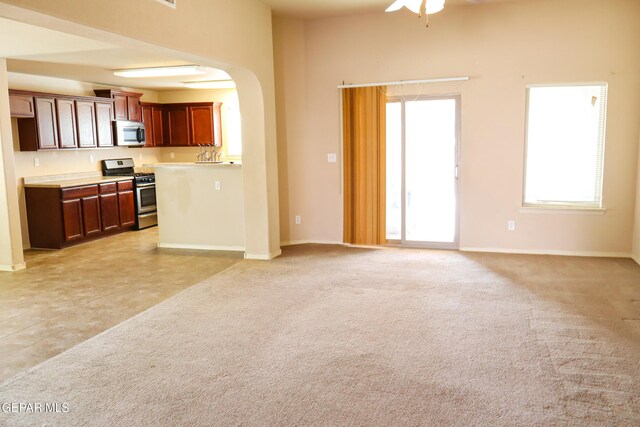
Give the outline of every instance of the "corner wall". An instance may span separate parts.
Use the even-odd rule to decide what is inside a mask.
[[[632,256],[635,261],[640,265],[640,151],[639,149],[638,163],[637,180],[636,184],[635,213],[635,219],[633,233],[633,241]],[[638,145],[640,148],[640,135],[638,141]]]
[[[8,93],[9,85],[5,59],[0,58],[0,106],[0,271],[14,271],[24,268],[24,259],[22,249],[19,211],[15,208],[18,204],[18,198],[15,184],[16,178],[10,121],[11,121]]]
[[[631,254],[638,150],[638,122],[640,103],[640,1],[610,0],[605,7],[598,0],[532,0],[448,7],[431,18],[429,29],[413,14],[405,10],[390,14],[380,13],[310,20],[276,19],[274,25],[279,134],[281,177],[286,177],[288,184],[281,184],[281,209],[290,214],[282,219],[282,241],[342,241],[342,181],[340,164],[327,164],[327,153],[341,153],[339,84],[377,82],[470,75],[469,82],[407,88],[406,96],[451,93],[461,94],[460,225],[460,247],[469,250],[623,256]],[[603,196],[606,213],[565,212],[522,209],[526,92],[527,84],[588,82],[603,81],[610,83]],[[506,230],[508,220],[515,220],[518,228],[513,233]],[[302,215],[302,225],[294,225],[293,215]]]

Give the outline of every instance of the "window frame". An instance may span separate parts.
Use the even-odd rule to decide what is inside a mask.
[[[603,204],[604,196],[604,182],[605,168],[606,146],[607,124],[609,92],[609,82],[599,81],[592,82],[527,84],[526,89],[525,114],[525,136],[523,175],[521,205],[523,209],[532,210],[554,210],[577,211],[607,211]],[[528,153],[529,149],[529,121],[530,99],[530,89],[535,88],[572,87],[575,86],[604,86],[604,104],[602,134],[602,151],[601,156],[602,162],[601,166],[602,172],[598,185],[599,195],[599,200],[595,202],[548,201],[548,202],[526,202]]]

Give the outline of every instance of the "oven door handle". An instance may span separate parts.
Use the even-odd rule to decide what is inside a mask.
[[[151,187],[157,185],[154,183],[148,183],[146,184],[136,184],[136,187],[139,188]]]

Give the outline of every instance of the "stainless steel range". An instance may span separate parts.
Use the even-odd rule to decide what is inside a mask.
[[[155,176],[153,173],[136,173],[134,169],[135,164],[132,158],[126,158],[122,159],[110,159],[102,161],[102,170],[104,176],[132,176],[134,179],[134,186],[137,223],[137,228],[141,229],[157,225],[157,214],[156,199]]]

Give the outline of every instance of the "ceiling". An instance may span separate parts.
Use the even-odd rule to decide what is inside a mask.
[[[306,18],[321,17],[368,12],[380,12],[387,8],[395,0],[261,0],[273,8],[272,9],[275,15],[302,17]],[[467,5],[478,6],[483,3],[488,3],[522,1],[527,0],[446,0],[446,7],[455,6]]]
[[[228,79],[228,75],[222,70],[209,69],[209,74],[195,76],[162,78],[131,79],[114,76],[113,70],[120,69],[180,65],[188,64],[182,61],[148,52],[122,48],[115,45],[38,27],[0,17],[0,57],[7,58],[7,68],[11,72],[49,76],[111,86],[158,90],[184,89],[184,81],[202,81]],[[394,0],[261,0],[273,8],[274,14],[309,18],[316,17],[383,11]],[[446,0],[447,7],[482,7],[483,3],[526,1],[532,0]]]
[[[207,69],[208,73],[195,76],[135,79],[113,76],[113,70],[121,69],[181,65],[188,65],[185,62],[143,51],[123,48],[110,44],[14,21],[0,17],[0,57],[7,58],[7,69],[11,72],[47,76],[120,87],[131,87],[143,89],[158,90],[185,89],[182,82],[189,81],[202,81],[228,79],[228,75],[223,70]]]

